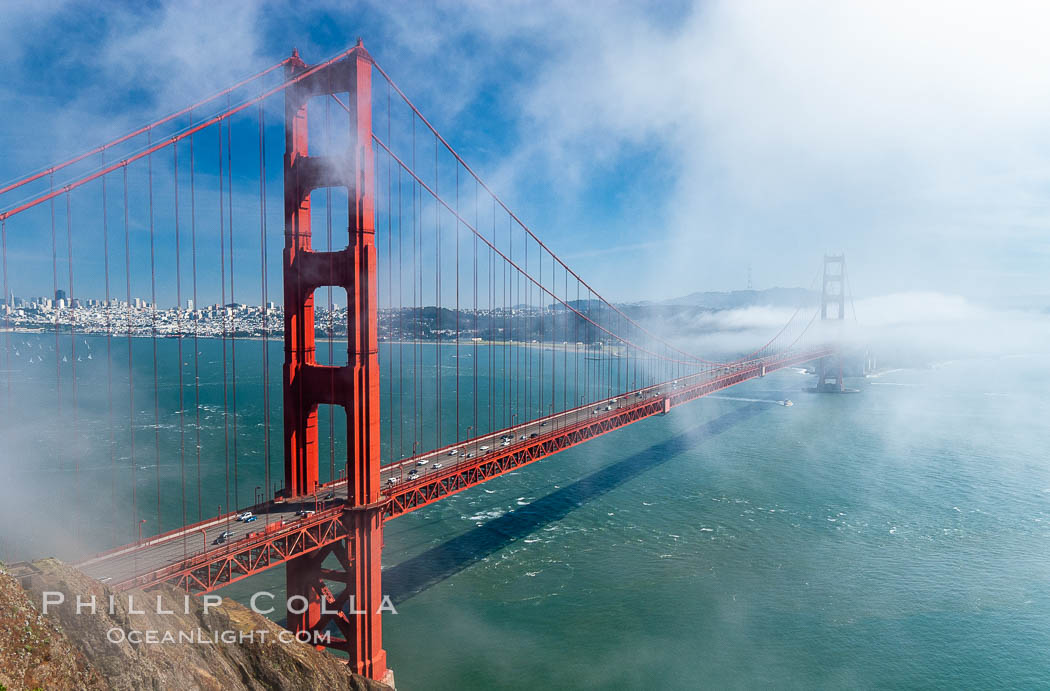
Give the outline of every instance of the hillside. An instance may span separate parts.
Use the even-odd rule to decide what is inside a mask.
[[[359,691],[383,691],[392,688],[350,673],[346,666],[331,655],[295,641],[283,642],[276,640],[282,629],[266,618],[228,599],[206,611],[199,598],[190,597],[187,605],[182,593],[170,587],[117,594],[110,614],[111,589],[59,561],[48,559],[0,570],[0,687],[13,691],[24,689],[110,689],[125,690],[154,689],[252,690],[271,689],[351,689]],[[158,641],[163,641],[164,633],[194,632],[196,642],[129,642],[123,639],[129,631],[157,632]],[[43,591],[63,592],[66,601],[42,613]],[[251,639],[211,643],[221,632],[254,633]],[[95,615],[86,610],[77,615],[75,602],[78,594],[85,603],[94,595],[98,604]],[[157,596],[161,597],[161,614],[157,614]]]

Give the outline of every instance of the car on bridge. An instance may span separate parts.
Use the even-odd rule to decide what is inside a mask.
[[[213,542],[212,544],[216,545],[226,543],[227,539],[231,537],[230,531],[223,531]]]
[[[295,515],[303,517],[309,516],[315,513],[315,510],[309,509],[300,509],[296,511]]]
[[[391,477],[387,479],[386,484],[388,486],[393,486],[397,484],[398,482],[398,478],[396,477]]]
[[[433,466],[433,467],[435,470],[440,469],[444,467],[442,463],[438,462],[436,462]]]
[[[237,521],[244,521],[254,514],[250,511],[245,511],[237,516]]]
[[[248,517],[244,519],[244,523],[249,523],[254,522],[258,520],[258,517],[254,515],[249,515]]]
[[[425,466],[429,463],[429,459],[427,458],[423,458],[423,459],[418,460],[416,465],[419,466]]]

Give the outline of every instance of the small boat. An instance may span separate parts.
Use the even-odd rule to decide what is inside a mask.
[[[784,407],[789,407],[794,405],[792,401],[790,399],[786,399],[788,400],[781,401],[781,405],[786,406]]]

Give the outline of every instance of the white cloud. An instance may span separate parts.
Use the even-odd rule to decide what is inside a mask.
[[[651,267],[643,281],[629,287],[644,297],[664,297],[703,288],[727,288],[739,284],[745,265],[753,263],[759,285],[800,284],[825,249],[846,249],[861,293],[877,293],[888,289],[1014,292],[1047,291],[1047,278],[1034,258],[1050,255],[1049,213],[1042,194],[1050,180],[1050,141],[1044,124],[1050,107],[1050,45],[1043,36],[1050,8],[1037,2],[840,3],[836,2],[697,2],[673,22],[655,5],[565,3],[515,6],[519,11],[472,6],[460,14],[457,35],[476,33],[498,48],[532,35],[536,56],[516,88],[522,142],[497,177],[512,187],[544,171],[568,199],[586,189],[596,171],[624,165],[623,153],[641,149],[660,154],[673,192],[650,194],[650,207],[625,215],[621,225],[667,245],[666,259]],[[599,273],[604,267],[596,260],[586,265]]]

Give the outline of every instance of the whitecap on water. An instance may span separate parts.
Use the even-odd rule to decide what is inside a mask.
[[[481,512],[469,518],[469,520],[476,521],[483,521],[498,518],[504,514],[503,510],[496,509],[485,512]]]

